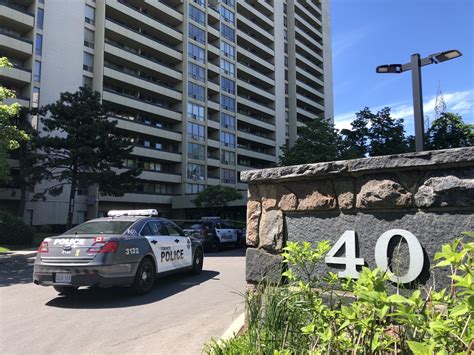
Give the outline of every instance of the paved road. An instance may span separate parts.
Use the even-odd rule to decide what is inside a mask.
[[[31,281],[33,260],[15,260],[0,263],[0,354],[38,353],[47,354],[107,353],[120,354],[124,353],[175,354],[200,354],[205,343],[211,338],[219,338],[234,319],[243,312],[243,294],[245,285],[245,251],[241,249],[206,255],[203,273],[199,276],[177,275],[159,279],[154,288],[147,296],[131,297],[126,289],[81,289],[74,298],[59,297],[53,288],[34,285]]]

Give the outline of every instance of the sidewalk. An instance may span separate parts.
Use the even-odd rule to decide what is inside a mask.
[[[0,252],[0,262],[19,258],[24,258],[35,257],[37,253],[37,249],[35,248],[31,248],[27,249],[17,250],[12,250],[5,252]]]

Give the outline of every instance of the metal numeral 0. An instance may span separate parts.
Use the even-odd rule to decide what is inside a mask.
[[[375,248],[375,259],[377,267],[384,271],[390,272],[390,280],[399,283],[409,283],[417,279],[422,272],[424,261],[424,256],[422,246],[414,235],[408,231],[400,229],[392,229],[382,234],[377,241]],[[355,231],[345,231],[343,234],[327,254],[324,261],[328,264],[345,265],[345,270],[337,272],[339,277],[343,277],[358,278],[360,274],[357,270],[357,266],[364,266],[364,259],[356,256],[356,236]],[[407,273],[401,276],[395,275],[388,265],[388,249],[390,241],[394,236],[400,236],[404,238],[408,245],[410,262]],[[345,257],[335,256],[344,245]]]
[[[422,271],[424,262],[424,256],[422,247],[418,240],[411,232],[401,229],[394,229],[383,233],[379,238],[375,246],[375,258],[377,267],[384,271],[390,271],[392,275],[390,277],[391,281],[399,283],[408,283],[416,280]],[[405,275],[401,276],[394,275],[392,270],[390,270],[388,263],[388,247],[391,239],[396,236],[400,236],[404,238],[407,243],[409,251],[409,259],[410,261],[408,269]]]

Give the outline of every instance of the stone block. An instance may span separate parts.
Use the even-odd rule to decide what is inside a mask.
[[[282,249],[284,236],[283,231],[283,214],[281,210],[273,210],[267,211],[263,210],[260,220],[259,233],[259,247],[268,250],[274,250],[279,251]]]
[[[246,252],[246,280],[250,283],[256,283],[265,282],[276,283],[280,282],[282,270],[282,259],[280,255],[275,255],[268,253],[261,249],[253,248],[248,248]]]
[[[436,207],[447,207],[451,206],[462,207],[470,207],[474,206],[474,179],[464,179],[451,175],[438,177],[432,177],[426,180],[422,186],[418,190],[415,195],[415,200],[416,206],[421,208]]]
[[[262,206],[263,209],[266,210],[273,208],[277,206],[277,185],[275,184],[262,184],[258,186],[259,190],[259,194],[261,198]]]
[[[336,195],[337,195],[337,199],[338,205],[341,210],[346,210],[354,208],[355,202],[355,181],[351,179],[335,179],[334,183]]]
[[[278,191],[279,201],[278,206],[281,210],[286,211],[292,211],[296,209],[298,204],[298,200],[297,196],[284,185],[280,184],[278,187]]]
[[[410,207],[413,201],[412,194],[397,182],[389,179],[384,179],[382,180],[366,178],[362,184],[357,195],[356,207],[360,209],[372,209],[395,208]]]
[[[262,211],[260,202],[254,201],[249,200],[247,204],[247,223],[246,227],[247,233],[246,240],[246,244],[253,247],[257,247],[259,242],[259,224],[260,220],[261,212]]]

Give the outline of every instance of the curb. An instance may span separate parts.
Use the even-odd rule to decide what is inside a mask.
[[[220,338],[220,342],[228,340],[234,337],[240,333],[243,328],[245,324],[245,313],[242,313],[237,317]]]
[[[31,251],[33,252],[25,253],[13,253],[9,254],[5,253],[0,253],[0,263],[10,260],[23,259],[24,259],[37,256],[37,251]]]

